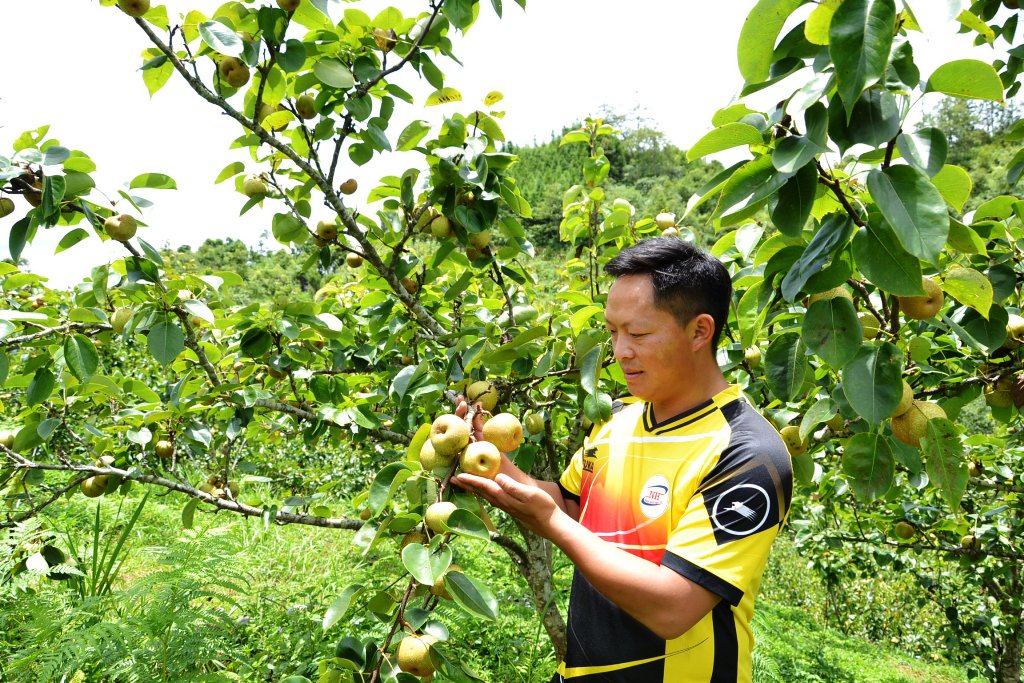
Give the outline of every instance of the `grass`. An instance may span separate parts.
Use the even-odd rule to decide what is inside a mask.
[[[938,663],[923,662],[906,654],[879,644],[843,635],[834,630],[824,629],[803,610],[762,602],[757,608],[755,623],[758,640],[759,656],[767,660],[774,671],[759,682],[782,681],[786,683],[961,683],[967,679],[962,669]]]
[[[299,526],[263,528],[261,521],[220,514],[196,515],[196,531],[182,531],[179,500],[173,497],[151,498],[132,534],[128,559],[110,600],[115,606],[103,618],[126,623],[137,604],[123,601],[134,585],[164,568],[167,556],[184,557],[174,549],[198,543],[246,580],[236,591],[213,604],[221,610],[219,655],[204,668],[211,675],[228,672],[245,680],[274,682],[293,674],[317,680],[317,663],[333,654],[335,646],[344,635],[382,637],[388,626],[367,612],[352,610],[337,624],[325,632],[320,622],[326,610],[347,585],[358,583],[377,591],[390,588],[385,582],[399,572],[397,539],[386,539],[368,553],[354,543],[354,533]],[[907,653],[822,627],[816,611],[787,598],[799,592],[808,602],[822,599],[821,589],[804,568],[797,551],[783,539],[767,574],[755,624],[758,640],[756,683],[906,683],[920,681],[943,683],[967,680],[962,670],[922,661]],[[554,665],[552,650],[536,619],[526,586],[503,551],[494,544],[461,540],[455,544],[456,559],[470,576],[488,583],[498,599],[501,613],[496,624],[474,619],[444,606],[435,614],[449,629],[452,654],[490,683],[547,683]],[[44,611],[75,609],[62,584],[43,581],[36,595],[27,593],[11,602],[0,599],[0,608],[6,618],[23,613],[37,620],[60,617]],[[84,540],[93,508],[76,499],[55,513],[60,522]],[[64,642],[30,643],[15,629],[7,635],[16,647],[61,648],[78,651]],[[163,650],[175,652],[174,638],[186,637],[171,628],[160,628]],[[561,589],[566,592],[572,574],[567,566],[556,575]],[[111,519],[116,498],[101,498],[105,519]],[[87,662],[69,662],[68,677],[78,668],[91,672]],[[158,679],[145,670],[136,672],[141,680]],[[4,660],[0,657],[0,681],[4,679]],[[8,680],[33,680],[32,676],[12,677]]]

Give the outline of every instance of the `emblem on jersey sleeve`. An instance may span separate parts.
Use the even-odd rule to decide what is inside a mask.
[[[705,507],[718,545],[746,537],[779,524],[779,507],[772,492],[776,490],[768,473],[761,467],[720,482],[703,492]]]
[[[655,519],[664,514],[668,507],[670,498],[669,493],[669,480],[660,474],[649,478],[641,490],[639,501],[642,514],[649,519]]]

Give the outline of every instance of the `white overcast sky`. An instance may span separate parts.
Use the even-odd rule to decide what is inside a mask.
[[[0,154],[9,155],[12,141],[23,131],[46,124],[63,146],[87,152],[99,166],[94,176],[101,190],[113,191],[142,172],[165,172],[177,180],[178,191],[138,191],[156,204],[142,218],[150,225],[139,234],[155,246],[199,245],[204,239],[234,237],[255,245],[269,228],[269,217],[277,207],[237,215],[245,200],[227,182],[213,187],[215,176],[231,161],[242,160],[258,171],[243,152],[227,148],[241,129],[175,79],[150,99],[138,71],[141,51],[150,45],[135,23],[114,7],[103,8],[94,0],[0,0],[0,44],[10,58],[0,77]],[[497,20],[488,0],[481,0],[481,18],[465,36],[455,35],[456,53],[466,67],[444,66],[447,84],[463,92],[464,102],[446,106],[449,111],[468,110],[494,89],[506,96],[495,108],[507,111],[502,124],[508,138],[518,143],[546,142],[555,131],[606,106],[624,114],[636,109],[675,144],[685,149],[709,129],[712,113],[734,100],[742,83],[735,61],[737,37],[752,0],[701,2],[666,0],[529,0],[525,13],[511,0],[504,0],[504,19]],[[51,287],[78,283],[98,263],[125,255],[120,246],[93,236],[65,253],[52,255],[63,230],[58,227],[41,236],[23,252],[31,270],[49,276]],[[970,44],[946,38],[941,45],[916,45],[923,75]],[[194,8],[211,15],[221,0],[167,0],[169,16]],[[350,172],[362,181],[356,204],[378,177],[397,170],[372,164]],[[961,0],[916,0],[915,10],[954,16]],[[0,257],[7,256],[7,236],[14,217],[0,219]],[[391,0],[404,14],[413,15],[426,3]],[[376,1],[350,4],[373,16],[385,3]],[[404,119],[438,116],[445,110],[437,112],[408,111]],[[780,98],[766,92],[763,107]]]

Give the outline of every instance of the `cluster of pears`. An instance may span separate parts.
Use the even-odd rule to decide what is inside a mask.
[[[94,498],[104,495],[106,492],[114,489],[120,485],[122,480],[119,476],[109,475],[94,475],[81,482],[80,489],[86,497]],[[114,464],[115,459],[113,456],[105,455],[95,460],[93,464],[96,467],[108,467]]]
[[[218,498],[228,498],[230,494],[230,500],[236,500],[239,492],[239,487],[237,483],[233,482],[226,482],[222,476],[218,475],[211,475],[204,484],[199,487],[200,491],[207,493]]]
[[[892,413],[890,426],[894,437],[900,441],[916,448],[921,448],[921,440],[927,433],[928,420],[947,417],[944,408],[933,402],[915,400],[912,387],[904,380],[902,384],[903,393],[900,402]]]
[[[518,448],[523,438],[523,426],[517,417],[509,413],[500,413],[488,419],[482,427],[483,440],[471,440],[470,425],[465,419],[452,414],[438,416],[431,425],[430,436],[421,449],[420,461],[426,471],[439,467],[450,467],[457,457],[462,471],[493,480],[501,467],[501,452],[511,452]],[[488,381],[470,383],[466,391],[467,400],[472,403],[478,403],[483,411],[489,413],[497,406],[497,389]]]

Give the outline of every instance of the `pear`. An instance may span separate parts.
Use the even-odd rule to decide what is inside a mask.
[[[435,670],[430,658],[430,646],[437,640],[433,636],[425,635],[411,635],[404,638],[399,644],[397,654],[397,662],[402,671],[419,677],[431,677]]]
[[[930,278],[922,278],[922,284],[925,294],[920,296],[897,297],[900,309],[906,318],[914,320],[925,320],[934,317],[942,307],[944,300],[944,295],[938,284]]]
[[[145,13],[149,11],[151,5],[150,0],[118,0],[117,4],[121,10],[131,17],[136,18],[142,17]]]
[[[511,452],[518,448],[523,438],[523,427],[517,417],[509,413],[501,413],[488,420],[483,427],[483,439],[495,445],[501,452]]]
[[[891,417],[896,417],[905,414],[912,406],[914,399],[914,395],[913,390],[905,380],[902,380],[902,395],[899,403],[891,415]]]
[[[468,445],[460,457],[460,467],[463,472],[489,479],[494,479],[500,470],[501,464],[501,453],[496,446],[488,441],[477,441]]]
[[[498,395],[497,388],[491,383],[485,380],[481,380],[472,383],[467,386],[465,395],[468,402],[472,404],[477,402],[481,403],[483,409],[489,412],[494,410],[498,401]]]
[[[135,218],[127,214],[121,214],[107,218],[104,223],[104,231],[113,239],[119,241],[127,241],[134,237],[137,231],[137,222]]]
[[[921,447],[921,438],[927,434],[927,424],[930,419],[945,418],[947,414],[940,406],[933,402],[913,400],[910,408],[904,414],[891,418],[891,427],[893,436],[904,443],[917,448]]]
[[[465,420],[453,414],[444,414],[435,419],[431,426],[430,435],[430,442],[438,457],[450,461],[470,443],[470,428]]]
[[[791,457],[797,457],[807,452],[807,443],[800,438],[799,427],[795,425],[789,425],[784,427],[779,431],[782,438]]]
[[[445,526],[450,516],[457,508],[455,504],[449,501],[440,501],[432,504],[427,508],[424,516],[424,520],[428,528],[435,533],[443,533],[446,531]]]

